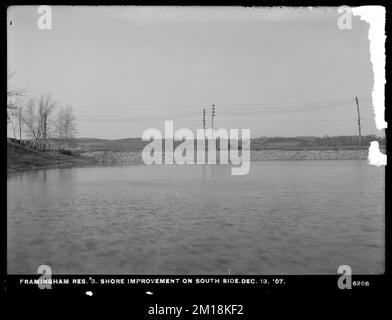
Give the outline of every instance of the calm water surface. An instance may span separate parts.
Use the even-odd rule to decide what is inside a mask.
[[[42,170],[7,176],[8,196],[8,273],[36,273],[39,265],[48,264],[54,273],[153,274],[267,274],[336,274],[339,264],[351,265],[353,273],[380,273],[384,271],[384,169],[368,165],[366,161],[269,161],[251,162],[251,172],[245,176],[231,176],[230,166],[217,165],[100,167]]]

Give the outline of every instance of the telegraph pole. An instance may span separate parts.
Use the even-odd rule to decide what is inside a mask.
[[[212,104],[212,115],[211,124],[212,130],[213,140],[215,144],[214,126],[214,122],[215,112],[215,104]]]
[[[206,136],[205,130],[206,128],[206,108],[203,108],[203,119],[202,119],[204,132],[203,134],[204,138],[203,136],[204,142],[204,148],[206,148],[205,144]]]
[[[355,98],[357,109],[358,125],[359,134],[359,138],[358,143],[359,141],[359,146],[361,146],[361,130],[360,115],[359,106],[358,99],[356,96]]]
[[[212,123],[212,129],[214,129],[214,124],[215,110],[215,104],[212,104],[212,120],[211,125]]]
[[[202,120],[203,124],[203,128],[205,131],[206,123],[206,110],[207,109],[203,108],[203,119]]]

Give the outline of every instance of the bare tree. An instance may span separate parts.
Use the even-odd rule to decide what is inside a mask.
[[[10,81],[11,79],[14,75],[15,74],[8,71],[10,70],[7,70],[7,120],[10,120],[10,116],[9,112],[15,109],[14,104],[13,98],[17,95],[17,91],[10,86]]]
[[[56,103],[52,101],[51,95],[47,94],[42,94],[38,99],[38,117],[41,134],[42,139],[45,145],[46,143],[52,128],[51,125],[52,124],[51,119],[51,115],[53,112],[55,108]]]
[[[26,106],[23,112],[23,116],[22,118],[25,125],[26,131],[27,136],[35,140],[35,142],[36,142],[41,139],[42,135],[40,123],[40,119],[37,113],[36,108],[36,100],[32,98],[30,98],[27,102]]]
[[[16,131],[18,131],[19,139],[20,140],[22,140],[22,134],[24,125],[24,121],[23,117],[24,115],[25,101],[22,97],[19,97],[15,99],[14,105],[14,109],[12,110],[11,117],[11,125],[14,133],[14,137],[17,138]]]
[[[17,109],[16,102],[16,98],[24,96],[24,93],[25,89],[17,89],[11,86],[10,82],[15,73],[8,70],[7,71],[7,123],[11,120],[11,116],[13,111]]]
[[[67,105],[67,106],[60,109],[58,113],[56,124],[55,129],[56,127],[56,135],[59,140],[59,145],[68,142],[72,141],[76,132],[76,117],[74,113],[71,105]]]
[[[11,120],[9,122],[11,126],[12,132],[13,130],[13,135],[16,140],[17,137],[17,132],[16,134],[17,128],[17,123],[16,118],[12,117],[11,116]]]

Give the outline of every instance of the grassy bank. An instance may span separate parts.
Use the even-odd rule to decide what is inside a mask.
[[[48,168],[57,168],[79,166],[89,165],[97,163],[95,159],[71,155],[60,154],[58,151],[39,151],[24,147],[14,143],[8,142],[7,145],[7,171],[10,172]]]

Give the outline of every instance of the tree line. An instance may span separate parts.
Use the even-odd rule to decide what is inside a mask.
[[[34,142],[35,145],[40,144],[45,148],[48,143],[48,139],[55,138],[58,142],[60,146],[73,141],[76,133],[76,117],[73,110],[72,105],[61,106],[54,100],[50,94],[42,94],[37,97],[30,97],[25,94],[25,89],[15,89],[9,85],[10,80],[14,74],[8,74],[7,77],[8,82],[7,87],[7,126],[11,127],[15,139],[22,141],[25,137]]]

